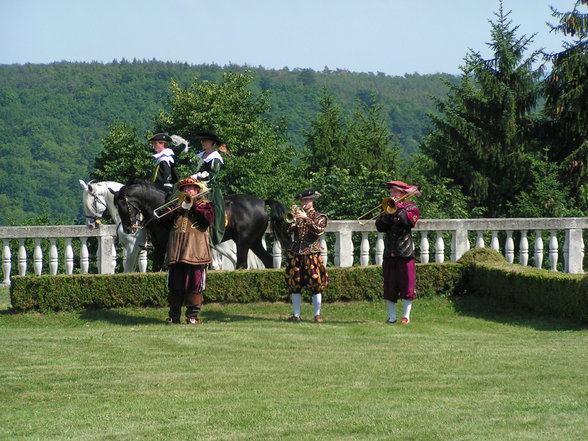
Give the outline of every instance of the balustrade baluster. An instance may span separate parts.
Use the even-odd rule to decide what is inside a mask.
[[[80,240],[81,243],[80,248],[80,265],[81,273],[83,274],[87,274],[89,270],[89,252],[87,244],[87,238],[85,237],[81,237]]]
[[[369,242],[368,237],[369,233],[367,232],[362,232],[362,236],[360,246],[360,265],[363,266],[367,266],[369,263]]]
[[[557,271],[558,253],[558,242],[556,234],[556,231],[553,230],[550,232],[549,249],[550,269],[553,271]]]
[[[18,269],[19,275],[24,276],[26,275],[27,271],[27,254],[25,244],[26,239],[19,239],[18,262]]]
[[[476,247],[479,248],[485,248],[484,235],[484,231],[477,231]]]
[[[4,243],[3,250],[3,258],[2,256],[3,264],[2,263],[3,270],[3,284],[10,284],[11,266],[11,255],[10,242],[8,239],[4,239],[3,242]]]
[[[282,263],[282,248],[280,243],[278,240],[274,240],[272,249],[273,265],[274,268],[280,268]]]
[[[147,251],[142,249],[139,253],[138,257],[138,261],[139,271],[143,273],[146,273],[148,264]]]
[[[443,232],[437,232],[436,242],[435,249],[435,262],[438,263],[443,263],[444,261],[444,244],[443,235],[442,237]]]
[[[523,266],[528,266],[529,248],[527,233],[527,230],[521,230],[521,235],[519,247],[520,247],[520,264]]]
[[[419,234],[421,234],[420,245],[420,262],[423,263],[429,263],[430,251],[429,241],[428,236],[428,231],[424,231]]]
[[[505,244],[505,257],[508,263],[513,263],[514,261],[514,250],[513,231],[511,230],[507,230],[506,232],[507,236]]]
[[[534,248],[535,266],[538,268],[542,268],[543,260],[543,253],[544,249],[542,235],[542,230],[535,230],[536,237],[535,240]]]
[[[376,241],[375,262],[376,265],[382,265],[384,248],[384,233],[382,233],[378,232]]]
[[[328,254],[327,245],[324,233],[320,239],[321,252],[320,253],[323,262],[326,267],[327,264]]]
[[[43,256],[41,244],[41,239],[36,237],[35,241],[35,245],[33,253],[33,265],[34,271],[36,275],[40,275],[42,274],[43,262]]]
[[[56,243],[56,238],[50,238],[49,257],[49,266],[50,274],[52,275],[56,275],[58,270],[58,251]]]
[[[492,234],[491,241],[491,248],[496,251],[499,252],[500,252],[498,236],[498,232],[496,231],[492,231],[491,234]]]
[[[334,265],[336,266],[340,266],[340,260],[341,240],[341,233],[336,231],[335,235],[336,239],[335,240],[334,261]]]
[[[65,266],[66,274],[69,274],[68,275],[73,273],[74,263],[74,255],[72,245],[72,239],[70,238],[65,238]]]

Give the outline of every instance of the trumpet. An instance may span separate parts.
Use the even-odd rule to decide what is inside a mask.
[[[395,199],[390,197],[387,197],[382,200],[381,204],[373,208],[360,216],[357,220],[360,225],[365,225],[370,221],[374,220],[382,214],[394,214],[398,209],[397,205],[411,196],[411,194],[405,193],[405,194]],[[377,214],[371,214],[375,212]]]
[[[284,214],[283,218],[286,223],[293,223],[295,220],[297,211],[298,212],[304,212],[304,210],[296,205],[292,205],[289,211]]]
[[[158,219],[163,217],[167,215],[180,208],[185,209],[190,209],[196,199],[197,199],[211,190],[206,190],[193,196],[185,192],[180,193],[178,197],[169,201],[161,206],[153,210],[153,215]]]

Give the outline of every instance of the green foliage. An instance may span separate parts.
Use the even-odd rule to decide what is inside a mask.
[[[286,194],[282,183],[289,180],[293,169],[291,163],[294,151],[285,138],[283,125],[270,119],[267,115],[270,109],[266,93],[255,94],[251,89],[253,78],[248,72],[242,73],[225,72],[221,84],[197,79],[186,89],[175,83],[171,84],[171,96],[168,101],[168,110],[160,113],[156,120],[156,129],[179,135],[191,142],[193,149],[189,156],[182,161],[187,165],[178,169],[180,176],[185,176],[196,172],[196,163],[195,154],[200,148],[197,144],[196,132],[212,128],[216,129],[220,137],[227,143],[231,156],[227,157],[225,165],[221,170],[219,181],[227,193],[250,193],[262,198],[272,197],[278,199]]]
[[[95,169],[92,175],[94,179],[99,180],[120,182],[124,184],[131,182],[136,179],[146,179],[151,176],[153,167],[153,161],[151,157],[151,148],[146,141],[141,142],[137,137],[136,132],[136,128],[130,127],[125,123],[117,123],[111,127],[109,133],[103,140],[104,148],[95,160]]]
[[[471,265],[481,263],[506,263],[505,258],[498,252],[490,248],[473,248],[464,253],[457,263],[464,265]]]
[[[501,1],[496,22],[491,22],[492,41],[489,45],[493,52],[493,58],[483,59],[479,52],[470,51],[465,58],[464,74],[459,85],[451,85],[449,97],[445,100],[434,99],[441,116],[430,115],[434,129],[423,144],[423,151],[435,160],[438,173],[453,180],[471,198],[470,210],[476,206],[484,207],[486,215],[497,216],[505,212],[505,205],[529,185],[529,155],[537,147],[529,140],[528,129],[534,118],[533,113],[539,94],[539,79],[542,74],[542,67],[533,70],[532,65],[538,57],[538,52],[532,53],[527,59],[523,56],[533,38],[516,37],[517,27],[512,28],[508,16],[510,12],[504,13]]]
[[[552,70],[545,81],[545,91],[546,97],[545,112],[548,118],[544,125],[542,134],[549,144],[549,155],[551,161],[562,164],[559,179],[571,188],[571,193],[581,208],[586,211],[588,207],[588,127],[586,123],[588,116],[588,13],[586,1],[575,1],[573,11],[561,12],[552,7],[552,15],[559,20],[559,24],[551,27],[553,32],[576,38],[573,43],[565,43],[563,51],[549,55],[548,59],[554,64]]]

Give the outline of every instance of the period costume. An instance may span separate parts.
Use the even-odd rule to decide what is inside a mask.
[[[396,322],[396,304],[399,298],[403,299],[404,310],[403,315],[403,324],[410,322],[410,313],[412,302],[416,296],[416,270],[412,229],[416,224],[420,217],[419,209],[413,202],[404,200],[395,204],[395,211],[391,214],[384,212],[375,221],[377,231],[385,233],[384,238],[383,268],[384,288],[384,298],[387,302],[390,315],[388,322],[392,323]],[[387,183],[389,189],[395,188],[397,193],[405,196],[420,195],[417,187],[409,185],[401,181],[391,181]]]
[[[204,151],[198,153],[198,165],[197,172],[192,176],[200,180],[206,184],[210,190],[209,198],[215,208],[216,216],[214,223],[211,225],[210,234],[211,245],[216,245],[221,242],[224,234],[225,226],[225,206],[222,192],[217,180],[218,175],[225,161],[217,149],[206,156]],[[217,145],[223,143],[214,130],[199,132],[196,136],[200,139],[207,139],[211,140]]]
[[[287,253],[285,273],[285,278],[288,289],[291,293],[294,313],[290,320],[295,321],[300,321],[301,290],[306,287],[313,293],[312,299],[315,321],[322,321],[320,314],[322,299],[322,292],[329,284],[328,274],[322,261],[320,240],[325,231],[327,224],[327,216],[312,208],[305,211],[307,218],[294,218],[289,228],[289,232],[293,234],[293,242]],[[302,200],[308,198],[314,199],[321,194],[314,190],[306,190],[296,195],[296,199]],[[299,210],[298,206],[292,206],[293,211]]]
[[[206,281],[207,265],[212,262],[209,241],[209,226],[214,220],[215,214],[213,205],[209,200],[196,198],[193,202],[175,210],[172,214],[173,226],[170,232],[167,252],[169,268],[168,286],[169,290],[168,301],[170,307],[168,324],[179,323],[182,305],[186,305],[186,320],[190,325],[199,323],[198,315],[201,309]],[[206,186],[192,177],[177,182],[179,190],[188,185],[196,185],[201,191],[205,191]]]
[[[174,151],[170,148],[165,147],[162,151],[154,153],[152,156],[154,159],[154,170],[152,175],[150,181],[155,183],[162,187],[169,195],[173,191],[174,185],[178,180],[174,155],[175,157]],[[167,144],[173,140],[169,135],[163,133],[159,133],[150,138],[149,142],[158,141],[165,141]]]

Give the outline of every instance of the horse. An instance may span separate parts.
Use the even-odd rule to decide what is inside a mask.
[[[146,239],[146,233],[142,230],[137,230],[129,234],[125,233],[122,228],[120,216],[114,202],[114,193],[122,188],[123,184],[112,181],[86,182],[82,180],[78,180],[83,191],[82,199],[87,228],[94,229],[98,228],[107,209],[113,220],[117,225],[117,236],[124,249],[124,272],[132,272],[136,269],[139,259],[139,255],[142,251],[140,244],[144,243]]]
[[[263,236],[269,224],[275,239],[279,241],[283,247],[289,247],[291,240],[290,236],[286,233],[284,215],[286,211],[284,205],[277,201],[272,199],[263,200],[249,194],[232,194],[224,197],[227,222],[222,241],[234,240],[237,249],[235,269],[246,269],[248,253],[250,249],[262,262],[266,268],[271,268],[273,264],[273,257],[264,247],[262,242]],[[158,185],[148,182],[138,182],[121,188],[115,195],[114,199],[121,219],[124,231],[128,233],[132,231],[140,212],[144,218],[143,227],[149,230],[154,248],[153,267],[161,270],[164,261],[171,223],[168,216],[157,218],[152,211],[165,204],[166,194]],[[223,244],[214,248],[223,253]],[[268,214],[265,209],[266,205],[270,209]]]

